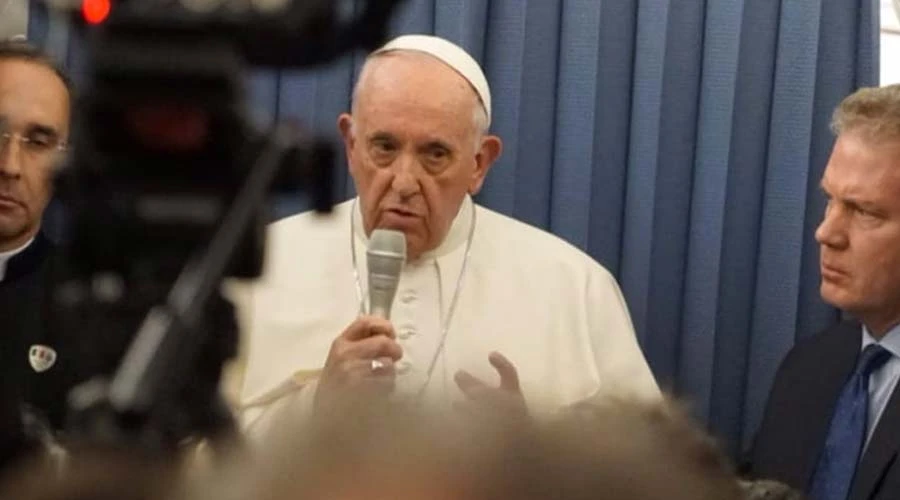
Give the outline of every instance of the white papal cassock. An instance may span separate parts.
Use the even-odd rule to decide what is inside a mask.
[[[474,204],[467,196],[442,246],[405,265],[390,317],[405,355],[397,365],[396,397],[419,397],[428,402],[440,404],[463,398],[452,377],[461,368],[494,385],[500,380],[487,358],[491,351],[500,351],[517,367],[523,393],[531,409],[552,409],[608,392],[655,398],[660,393],[641,352],[619,287],[609,272],[578,249],[548,233]],[[317,378],[333,341],[358,315],[360,310],[350,242],[352,230],[363,296],[367,298],[365,238],[360,212],[352,200],[336,206],[332,215],[298,214],[270,225],[264,277],[252,284],[232,288],[246,345],[240,401],[244,408],[243,420],[251,433],[263,431],[284,418],[298,422],[310,414]],[[441,349],[442,326],[457,286],[462,287]],[[459,279],[470,234],[471,246],[461,283]]]

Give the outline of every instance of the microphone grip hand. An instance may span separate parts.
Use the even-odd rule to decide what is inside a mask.
[[[346,328],[333,342],[321,374],[314,399],[314,411],[318,413],[325,412],[333,415],[335,410],[343,409],[348,405],[363,404],[372,398],[381,399],[393,391],[395,372],[392,364],[403,356],[402,348],[396,341],[396,335],[391,324],[386,319],[369,316],[360,317]]]

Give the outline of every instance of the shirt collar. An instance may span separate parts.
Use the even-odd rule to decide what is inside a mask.
[[[31,245],[34,240],[34,236],[23,245],[15,249],[3,252],[0,252],[0,281],[3,281],[5,277],[8,263],[13,257],[21,253]]]
[[[893,327],[882,337],[880,341],[875,339],[871,334],[867,327],[863,325],[862,345],[861,348],[864,349],[869,345],[877,343],[889,351],[895,356],[900,357],[900,324],[898,324]]]
[[[474,203],[469,195],[466,195],[450,228],[442,243],[436,248],[422,254],[419,259],[420,262],[438,258],[451,253],[467,241],[472,221],[472,212],[475,208]],[[355,203],[356,208],[353,212],[354,224],[356,236],[362,241],[364,245],[368,246],[368,238],[365,234],[360,205],[358,198]]]

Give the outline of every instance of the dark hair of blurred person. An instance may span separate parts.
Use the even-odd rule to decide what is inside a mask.
[[[743,494],[744,500],[804,500],[807,498],[802,492],[798,491],[783,483],[773,480],[741,480],[740,484]]]
[[[505,491],[508,498],[585,500],[590,499],[631,500],[725,500],[742,498],[731,464],[719,448],[715,440],[696,425],[681,404],[671,400],[661,403],[640,402],[616,398],[598,399],[571,407],[567,413],[537,428],[532,436],[527,435],[513,441],[507,460],[504,470],[515,472],[506,475]]]
[[[613,500],[737,500],[742,498],[736,475],[713,439],[698,428],[678,404],[615,400],[579,405],[545,420],[511,422],[498,418],[458,418],[400,405],[373,405],[356,413],[316,422],[316,429],[282,428],[281,448],[260,450],[253,472],[242,470],[245,497],[264,500],[310,499],[349,500],[395,499],[484,500],[504,499]]]
[[[106,452],[80,454],[77,460],[69,460],[62,469],[56,464],[42,460],[31,460],[20,463],[8,473],[0,486],[0,498],[22,500],[188,500],[186,487],[182,488],[182,470],[176,462],[162,462],[157,459],[130,454]]]

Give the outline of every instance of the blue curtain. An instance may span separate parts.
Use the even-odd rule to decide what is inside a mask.
[[[699,418],[735,452],[746,446],[757,426],[777,364],[795,341],[835,321],[839,315],[818,298],[817,250],[812,235],[824,207],[817,186],[833,141],[827,127],[832,109],[848,92],[877,83],[878,0],[409,0],[394,21],[392,33],[434,33],[461,44],[483,64],[494,95],[494,131],[505,140],[505,151],[478,200],[487,206],[553,232],[588,252],[619,278],[644,350],[661,385],[690,400]],[[254,109],[260,121],[297,120],[336,141],[335,116],[348,108],[352,82],[363,58],[356,54],[314,71],[260,71],[251,78]],[[307,206],[296,197],[279,204],[281,216]],[[353,189],[342,167],[340,181],[349,197]],[[31,25],[39,38],[41,23],[36,16]],[[77,50],[66,48],[69,60]]]

